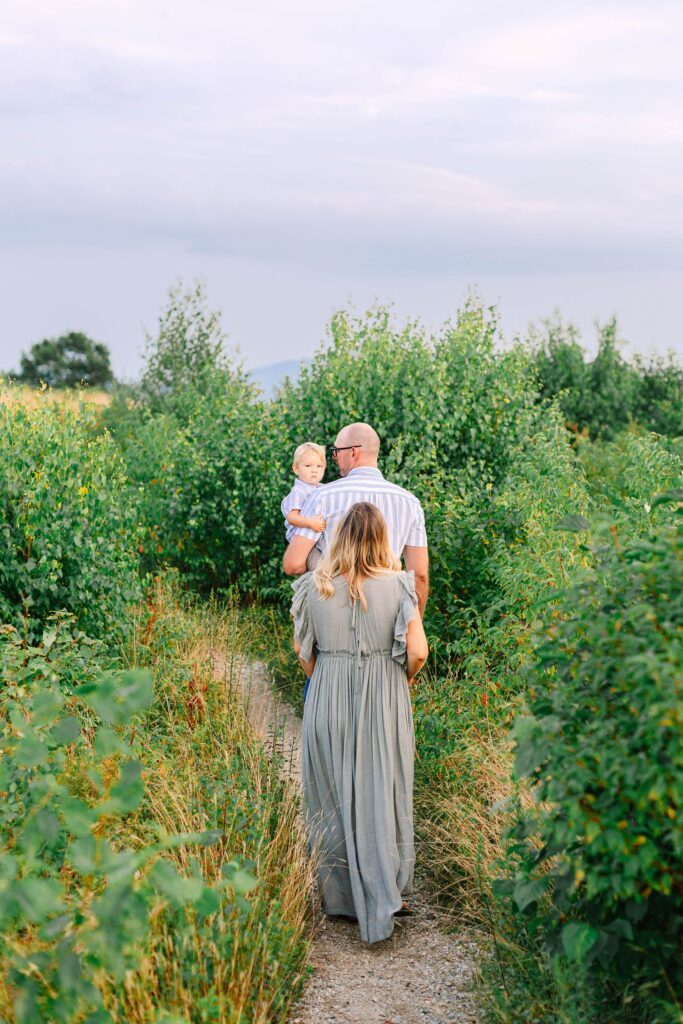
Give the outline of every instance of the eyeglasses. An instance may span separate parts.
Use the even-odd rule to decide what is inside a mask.
[[[361,448],[363,445],[353,445],[349,446],[331,446],[329,450],[331,456],[336,462],[337,458],[338,452],[345,450],[350,450],[356,448]]]

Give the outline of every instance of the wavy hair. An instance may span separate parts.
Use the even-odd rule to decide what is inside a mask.
[[[391,575],[401,570],[401,563],[390,548],[385,518],[377,507],[368,502],[360,502],[351,506],[336,525],[329,549],[318,564],[313,575],[314,585],[323,599],[333,595],[335,590],[332,580],[339,575],[345,576],[350,596],[353,601],[358,601],[367,612],[367,601],[363,592],[362,585],[364,579]]]

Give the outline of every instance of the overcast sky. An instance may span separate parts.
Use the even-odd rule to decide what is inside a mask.
[[[377,299],[435,326],[457,308],[470,286],[499,307],[510,334],[558,307],[592,338],[592,320],[618,313],[631,351],[683,350],[680,303],[683,263],[683,6],[678,2],[548,2],[354,0],[227,3],[216,0],[0,0],[0,368],[15,367],[20,352],[41,337],[82,329],[111,346],[117,373],[131,377],[138,371],[143,324],[152,325],[174,278],[204,277],[212,304],[222,309],[226,329],[250,366],[309,355],[319,343],[332,310],[350,302],[360,309]]]

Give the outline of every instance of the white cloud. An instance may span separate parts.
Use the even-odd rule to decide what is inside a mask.
[[[683,153],[681,53],[683,10],[666,0],[654,0],[646,10],[637,0],[559,0],[551,7],[533,2],[425,0],[419,8],[410,0],[340,0],[323,8],[312,0],[226,5],[218,0],[122,0],[106,5],[84,0],[5,1],[0,42],[0,131],[5,144],[0,163],[0,207],[6,252],[59,245],[89,252],[83,273],[93,266],[93,254],[167,245],[181,253],[226,253],[246,261],[291,261],[302,274],[325,270],[338,280],[341,301],[350,269],[385,265],[422,278],[470,265],[475,273],[579,273],[588,266],[679,267],[683,248]],[[24,301],[14,289],[7,302]]]

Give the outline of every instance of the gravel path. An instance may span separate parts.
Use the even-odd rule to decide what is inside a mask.
[[[477,1016],[471,986],[478,953],[475,936],[462,932],[456,935],[447,933],[448,918],[434,906],[419,878],[410,902],[415,916],[397,919],[394,934],[386,941],[369,946],[361,942],[356,925],[325,917],[314,899],[314,930],[310,959],[313,970],[302,997],[291,1012],[290,1024],[476,1024]],[[215,657],[216,672],[223,676],[236,678],[254,730],[268,746],[275,743],[285,757],[286,771],[294,778],[299,776],[301,723],[294,711],[274,694],[266,670],[258,664],[242,665],[238,673],[228,673],[225,657]]]

